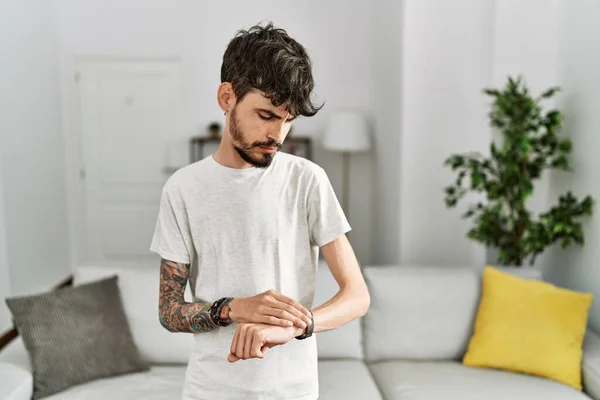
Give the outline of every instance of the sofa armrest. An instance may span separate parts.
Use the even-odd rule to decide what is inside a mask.
[[[33,390],[33,378],[30,372],[16,365],[5,362],[0,362],[0,399],[7,400],[29,400],[32,398]]]
[[[589,330],[586,333],[583,348],[583,352],[582,375],[584,391],[587,394],[595,400],[600,400],[600,336]]]

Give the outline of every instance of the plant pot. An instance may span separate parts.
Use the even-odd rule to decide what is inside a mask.
[[[494,267],[502,271],[513,275],[519,277],[527,279],[535,279],[542,280],[542,271],[540,266],[534,264],[532,267],[529,263],[529,260],[526,260],[523,265],[519,266],[509,265],[497,265],[499,252],[496,248],[488,248],[486,251],[486,264],[490,266]]]
[[[526,279],[542,280],[542,271],[540,267],[525,265],[527,266],[507,266],[495,265],[491,264],[490,266],[495,268],[501,271],[512,275],[518,277]]]

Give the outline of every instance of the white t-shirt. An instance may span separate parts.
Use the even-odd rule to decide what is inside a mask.
[[[190,264],[190,285],[194,301],[211,302],[223,297],[248,297],[273,289],[312,309],[319,248],[349,231],[350,227],[324,170],[310,160],[284,153],[278,153],[268,168],[234,169],[218,164],[211,155],[179,170],[169,178],[163,189],[158,220],[150,249],[165,259]],[[301,341],[294,339],[284,345],[272,348],[263,359],[241,360],[233,364],[226,361],[237,323],[207,332],[195,334],[196,344],[189,360],[183,392],[183,399],[231,400],[313,400],[318,398],[318,382],[316,336]]]

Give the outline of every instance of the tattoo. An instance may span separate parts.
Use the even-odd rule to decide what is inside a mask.
[[[209,331],[219,326],[213,322],[210,313],[212,303],[189,303],[184,300],[184,294],[189,274],[189,265],[161,259],[160,276],[159,299],[159,317],[161,325],[166,329],[172,332],[182,332],[195,333]]]

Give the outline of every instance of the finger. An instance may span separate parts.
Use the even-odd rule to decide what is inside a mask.
[[[262,359],[263,355],[261,349],[263,346],[263,341],[261,336],[257,334],[255,334],[252,341],[251,346],[250,356],[253,358],[258,358]]]
[[[230,353],[227,358],[227,359],[230,363],[234,363],[240,360],[238,357],[231,353]]]
[[[238,327],[235,332],[232,342],[230,350],[231,353],[234,354],[236,353],[237,345],[239,337],[239,334],[240,328]]]
[[[305,322],[307,325],[311,323],[310,313],[308,311],[306,312],[303,311],[304,307],[300,306],[303,309],[300,309],[295,306],[282,301],[281,301],[274,307],[279,308],[284,310]]]
[[[268,345],[263,345],[261,349],[262,357],[263,358],[265,357],[267,352],[270,348]]]
[[[272,291],[270,294],[276,299],[281,302],[282,302],[291,306],[302,314],[310,318],[310,314],[309,310],[298,302],[291,298],[282,294],[282,293],[276,291]]]
[[[250,359],[251,357],[252,345],[253,339],[255,335],[253,330],[249,329],[246,333],[245,342],[244,346],[243,359]]]
[[[294,325],[292,321],[280,318],[270,315],[264,315],[260,317],[260,322],[261,322],[265,324],[278,326],[285,327],[290,327]],[[271,312],[273,311],[269,311],[267,312]]]
[[[281,319],[290,321],[295,325],[299,327],[304,329],[307,327],[307,323],[301,319],[301,318],[296,315],[293,315],[292,312],[280,309],[274,308],[273,308],[269,310],[271,314]],[[290,306],[285,306],[288,307]]]
[[[240,333],[239,335],[237,344],[236,349],[234,353],[238,358],[243,359],[243,354],[247,328],[245,327],[247,326],[242,326],[240,329]]]

